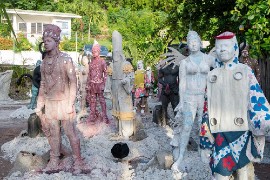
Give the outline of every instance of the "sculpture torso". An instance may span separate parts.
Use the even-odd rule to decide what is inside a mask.
[[[45,74],[44,75],[44,81],[46,85],[45,88],[46,98],[52,100],[62,100],[66,99],[69,95],[69,91],[68,86],[69,82],[68,77],[66,74],[65,63],[66,65],[68,61],[71,61],[67,54],[62,53],[58,53],[60,54],[56,56],[51,58],[50,59],[47,55],[44,59],[42,63],[41,69],[41,73]],[[71,68],[70,71],[74,71]]]
[[[171,90],[175,93],[178,93],[178,78],[179,70],[179,66],[176,65],[176,66],[173,64],[171,64],[165,68],[160,70],[159,73],[160,77],[161,75],[164,83],[169,85]],[[165,91],[165,89],[166,88],[162,88],[162,91]],[[164,85],[162,86],[164,87]],[[161,83],[162,85],[162,82]]]
[[[186,88],[185,93],[190,94],[197,95],[201,94],[201,95],[205,93],[206,84],[206,80],[207,74],[210,70],[211,64],[209,63],[207,58],[210,58],[206,55],[203,55],[201,60],[198,64],[193,61],[191,56],[190,56],[185,60],[186,64]]]
[[[95,59],[90,62],[89,69],[89,75],[90,79],[89,79],[91,83],[102,83],[104,82],[104,78],[107,77],[102,73],[106,72],[106,64],[104,60],[97,58],[99,59]]]

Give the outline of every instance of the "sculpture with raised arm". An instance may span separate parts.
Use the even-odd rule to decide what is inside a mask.
[[[251,162],[259,162],[263,156],[265,141],[265,135],[269,134],[270,128],[270,121],[269,105],[250,67],[238,61],[239,48],[235,34],[231,32],[224,32],[216,37],[215,48],[220,67],[217,68],[208,73],[207,80],[207,98],[205,102],[204,111],[200,132],[200,143],[202,160],[210,165],[214,178],[218,180],[229,179],[232,174],[236,174],[238,179],[244,180],[249,179],[255,179],[254,174],[254,169]]]
[[[206,84],[207,74],[210,70],[210,67],[215,67],[215,61],[214,57],[208,55],[201,52],[202,43],[199,35],[194,31],[189,31],[187,37],[187,42],[190,55],[185,59],[180,62],[179,73],[179,89],[180,101],[175,110],[178,114],[175,119],[179,121],[181,117],[182,124],[181,128],[175,130],[173,139],[171,145],[175,147],[174,152],[174,159],[176,160],[172,166],[172,170],[177,171],[181,170],[181,164],[183,160],[184,154],[188,144],[190,135],[195,118],[197,115],[199,126],[202,118],[203,111],[204,99]]]

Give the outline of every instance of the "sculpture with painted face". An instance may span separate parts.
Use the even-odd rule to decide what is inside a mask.
[[[50,153],[50,160],[45,169],[43,170],[46,172],[54,172],[62,170],[59,165],[63,161],[60,161],[61,139],[60,122],[70,142],[71,148],[73,153],[74,165],[73,164],[74,173],[80,173],[83,165],[84,164],[81,157],[80,148],[80,140],[76,133],[74,123],[76,114],[74,105],[76,97],[77,87],[75,69],[72,60],[67,54],[60,52],[59,47],[60,35],[61,29],[55,25],[49,24],[44,28],[43,37],[44,45],[46,52],[45,58],[43,59],[41,67],[41,80],[37,104],[36,113],[40,118],[42,122],[42,129],[48,139],[49,144],[51,148]],[[45,108],[45,114],[43,114],[43,108]]]
[[[195,117],[197,117],[199,125],[198,128],[199,129],[202,118],[205,92],[207,75],[211,67],[215,67],[215,61],[214,57],[205,54],[200,51],[202,45],[201,40],[197,32],[193,31],[189,31],[187,38],[187,42],[190,54],[188,57],[180,62],[179,73],[179,90],[180,102],[174,110],[177,112],[176,119],[179,123],[182,119],[182,126],[174,128],[174,136],[171,144],[174,148],[173,156],[174,155],[175,162],[172,166],[172,170],[177,171],[183,168],[181,166],[185,151],[188,143]],[[195,140],[199,144],[198,136],[195,136]]]
[[[236,170],[237,179],[254,179],[254,169],[251,162],[259,162],[263,156],[265,136],[269,133],[270,125],[269,119],[270,115],[269,111],[270,107],[251,69],[246,65],[238,62],[238,58],[239,50],[236,38],[233,32],[225,32],[216,37],[216,53],[220,67],[217,68],[208,73],[207,82],[207,98],[204,104],[204,112],[200,130],[200,138],[201,156],[203,161],[209,164],[215,179],[230,179],[230,177]]]

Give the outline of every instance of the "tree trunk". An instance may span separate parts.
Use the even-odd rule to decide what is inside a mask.
[[[91,34],[90,27],[91,21],[90,19],[88,30],[88,42],[90,42],[90,38]]]
[[[270,70],[270,54],[267,54],[264,59],[259,59],[259,63],[261,74],[261,82],[260,84],[263,91],[269,103],[270,99],[270,72],[269,74]]]

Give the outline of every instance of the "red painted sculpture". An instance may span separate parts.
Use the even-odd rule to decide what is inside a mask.
[[[92,122],[99,117],[99,115],[98,111],[96,111],[97,102],[97,98],[99,98],[100,105],[102,110],[101,115],[102,120],[106,122],[108,125],[109,121],[108,116],[107,117],[106,110],[106,104],[105,99],[103,94],[107,75],[107,67],[106,62],[102,59],[100,57],[100,48],[99,43],[95,42],[92,49],[92,55],[93,57],[89,65],[89,72],[87,82],[87,100],[90,106],[90,114],[88,119],[87,122]]]

